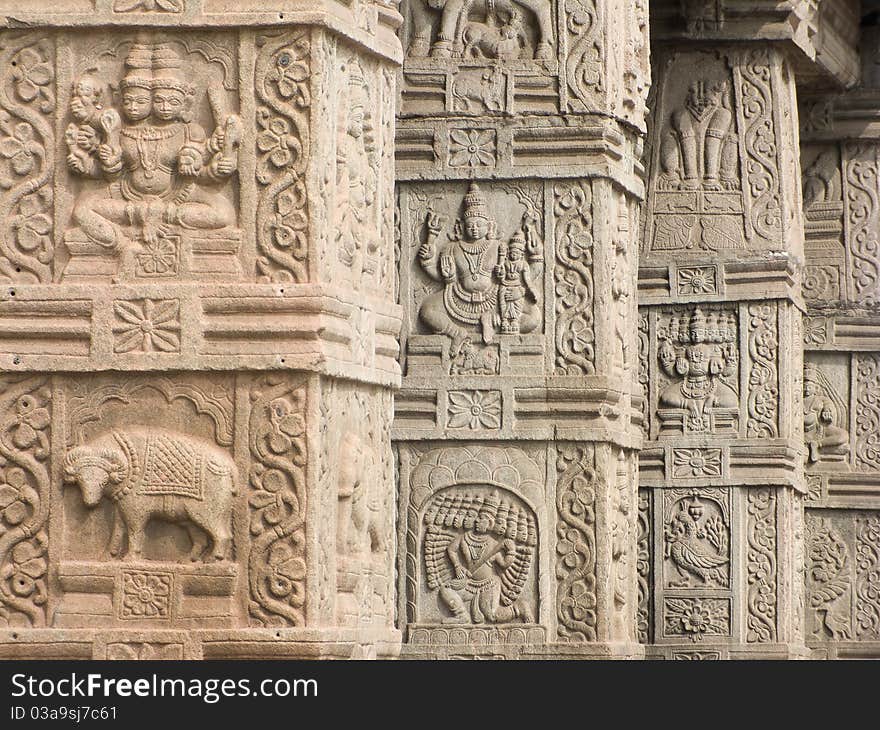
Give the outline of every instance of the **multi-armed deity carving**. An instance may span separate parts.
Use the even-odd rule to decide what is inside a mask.
[[[118,85],[119,112],[110,105],[111,95],[108,86],[95,76],[85,75],[74,82],[69,109],[73,120],[67,128],[68,166],[74,175],[99,181],[100,185],[83,189],[76,200],[72,218],[80,232],[67,234],[68,248],[73,257],[83,246],[118,259],[121,276],[165,276],[177,274],[182,238],[233,227],[237,217],[233,203],[219,188],[237,172],[241,124],[239,117],[223,113],[217,94],[207,91],[217,125],[210,136],[192,116],[197,92],[180,54],[172,44],[133,43],[125,61],[125,74]]]
[[[663,372],[672,381],[660,390],[658,414],[663,432],[716,432],[736,428],[739,399],[735,388],[738,360],[736,345],[737,331],[735,314],[722,310],[704,311],[698,307],[691,311],[672,313],[669,318],[667,331],[661,337],[662,341],[658,349],[658,357]]]
[[[535,228],[536,222],[527,214],[523,216],[522,224],[507,243],[498,238],[496,222],[489,213],[487,200],[475,182],[464,197],[463,215],[455,223],[446,243],[438,244],[446,220],[429,210],[426,221],[427,237],[418,252],[419,263],[429,278],[443,283],[443,290],[429,295],[421,304],[419,314],[421,321],[433,332],[449,336],[453,342],[449,354],[454,359],[478,331],[484,344],[492,343],[496,334],[519,334],[535,331],[541,324],[541,294],[542,244]]]
[[[439,603],[447,613],[442,623],[482,624],[487,623],[534,622],[533,609],[523,594],[537,546],[537,533],[535,520],[532,514],[511,498],[494,491],[489,493],[451,492],[435,497],[425,514],[424,557],[429,590],[437,590]]]
[[[806,366],[804,372],[803,400],[804,422],[804,437],[807,448],[807,462],[812,463],[823,461],[843,461],[849,451],[849,433],[843,426],[847,412],[845,405],[824,373],[816,367]]]
[[[733,118],[728,97],[727,83],[698,80],[690,84],[683,107],[672,114],[670,127],[661,140],[660,161],[662,170],[658,183],[663,190],[730,190],[738,187],[738,153],[736,136],[732,134]]]
[[[552,59],[554,39],[551,0],[415,0],[409,4],[412,26],[409,54],[412,58],[431,56],[435,58],[458,58],[512,60],[526,58],[545,60]],[[435,32],[435,11],[440,11],[439,24]]]

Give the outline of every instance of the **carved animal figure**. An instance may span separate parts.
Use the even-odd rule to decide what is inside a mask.
[[[337,550],[353,555],[384,552],[385,544],[382,526],[382,503],[375,496],[378,469],[371,449],[366,448],[361,438],[354,431],[347,431],[340,440],[339,456],[340,464],[338,487],[339,507],[337,529]]]
[[[504,75],[494,70],[486,70],[479,77],[460,74],[453,81],[451,91],[453,97],[455,109],[459,111],[501,111],[504,103]]]
[[[473,28],[472,13],[482,14],[487,17],[503,10],[506,16],[511,17],[517,12],[516,7],[524,8],[532,12],[537,22],[538,37],[534,57],[539,60],[549,60],[553,54],[553,24],[551,3],[547,0],[488,0],[482,3],[471,0],[415,0],[411,4],[413,35],[409,49],[410,57],[424,57],[429,53],[436,58],[447,58],[462,54],[465,28]],[[441,11],[441,17],[437,35],[432,46],[431,37],[433,27],[433,11]],[[486,48],[482,50],[491,52],[495,58],[498,48]],[[502,51],[508,53],[511,49],[502,44]],[[483,26],[491,25],[484,21]],[[481,13],[481,8],[485,8],[485,12]]]
[[[469,22],[465,27],[462,33],[462,39],[464,47],[464,53],[466,57],[508,60],[517,59],[520,55],[523,44],[524,33],[522,29],[522,21],[520,13],[513,9],[509,18],[499,23],[494,15],[488,18],[486,23]]]
[[[112,431],[68,452],[64,465],[65,481],[77,484],[87,507],[96,507],[105,496],[116,503],[117,512],[110,547],[113,556],[126,554],[123,549],[126,531],[128,536],[128,558],[139,559],[143,552],[145,527],[152,518],[183,524],[192,541],[191,560],[199,560],[208,545],[203,530],[212,541],[212,556],[217,561],[231,556],[231,519],[235,486],[235,466],[232,458],[221,449],[201,439],[165,430],[134,427]]]

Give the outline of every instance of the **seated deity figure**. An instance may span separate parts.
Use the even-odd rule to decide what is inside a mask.
[[[531,282],[540,281],[540,274],[535,272],[525,273],[526,267],[517,258],[522,247],[520,240],[512,244],[514,260],[510,259],[509,248],[498,238],[496,222],[489,216],[487,200],[475,182],[464,197],[463,217],[457,221],[448,244],[438,245],[437,240],[445,224],[440,216],[429,212],[427,219],[427,239],[419,251],[420,264],[429,277],[444,284],[443,290],[430,295],[422,302],[419,315],[422,321],[432,332],[447,335],[452,339],[451,356],[457,355],[475,327],[479,328],[483,343],[492,343],[497,329],[505,333],[515,331],[511,317],[519,311],[518,332],[525,333],[535,330],[540,322],[535,290]],[[540,245],[533,245],[527,255],[528,264],[540,262]],[[502,280],[505,276],[509,282],[502,295]],[[503,315],[509,316],[503,327]]]
[[[191,119],[190,111],[195,89],[185,78],[181,59],[170,45],[133,45],[126,62],[127,72],[120,85],[123,118],[116,128],[102,122],[103,136],[96,149],[97,162],[91,175],[109,181],[107,188],[81,195],[73,212],[74,220],[89,239],[109,250],[130,251],[132,240],[152,244],[176,230],[216,230],[234,225],[236,218],[233,206],[223,195],[206,189],[205,184],[227,180],[236,170],[237,117],[230,117],[208,137],[202,127]],[[86,175],[90,172],[70,164],[73,170]]]
[[[705,315],[698,307],[692,314],[659,348],[658,355],[663,372],[675,380],[661,391],[659,399],[661,408],[687,409],[690,426],[696,430],[707,430],[709,426],[708,417],[714,408],[738,408],[738,397],[733,388],[722,380],[737,373],[737,359],[733,344],[736,335],[735,328],[724,313]]]
[[[847,431],[836,424],[841,415],[832,398],[828,396],[822,382],[824,376],[818,371],[812,368],[806,368],[804,376],[803,400],[804,420],[804,436],[808,451],[807,458],[810,463],[816,463],[824,456],[843,456],[849,452],[849,436]]]

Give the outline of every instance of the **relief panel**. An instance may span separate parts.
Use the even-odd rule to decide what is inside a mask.
[[[244,544],[244,535],[233,536],[236,496],[243,493],[242,477],[234,459],[235,389],[233,376],[193,376],[188,383],[164,377],[127,377],[124,382],[105,375],[59,383],[55,388],[63,403],[62,457],[56,461],[56,474],[67,487],[53,500],[53,564],[57,571],[59,592],[53,618],[56,626],[93,626],[116,622],[158,627],[206,621],[222,626],[235,621],[234,595]]]
[[[470,644],[471,638],[489,629],[500,643],[507,643],[507,637],[542,635],[539,596],[547,568],[541,557],[546,521],[545,483],[542,451],[529,456],[519,448],[486,445],[434,448],[425,451],[403,450],[409,482],[405,524],[406,543],[405,608],[410,641]],[[454,632],[455,640],[446,635]]]
[[[788,94],[778,58],[769,50],[721,50],[713,53],[667,52],[657,61],[658,81],[648,161],[650,169],[646,225],[643,242],[644,254],[692,251],[726,255],[748,250],[773,250],[786,247],[785,210],[796,198],[780,166],[783,142],[792,131],[782,127],[786,119],[776,114],[780,96]],[[696,66],[703,71],[696,80],[690,70]]]
[[[807,509],[807,556],[806,589],[808,612],[806,639],[809,644],[842,641],[877,641],[880,637],[880,596],[877,591],[878,571],[880,564],[880,519],[875,512],[842,510],[819,510]]]
[[[542,350],[543,333],[547,327],[548,269],[543,251],[547,225],[544,214],[545,189],[540,184],[528,181],[504,183],[474,183],[458,186],[423,185],[406,188],[403,194],[404,219],[401,267],[401,294],[410,321],[407,354],[410,374],[424,366],[442,367],[447,374],[500,374],[502,360],[517,362],[522,367],[529,363],[543,364],[530,353]]]
[[[239,104],[236,37],[230,34],[201,36],[197,39],[145,32],[128,39],[81,35],[69,38],[62,52],[72,71],[61,87],[58,109],[65,109],[62,156],[66,158],[67,182],[57,201],[64,225],[62,250],[57,258],[59,279],[69,283],[96,281],[155,281],[240,277],[239,257],[242,240],[238,219],[237,174],[243,126],[238,110]]]

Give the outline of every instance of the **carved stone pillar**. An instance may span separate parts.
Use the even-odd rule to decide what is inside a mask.
[[[15,27],[0,30],[4,93],[0,97],[0,367],[0,521],[0,656],[127,658],[344,657],[396,654],[401,634],[393,627],[393,463],[390,450],[391,390],[399,381],[396,341],[401,316],[393,293],[393,150],[397,12],[387,4],[250,0],[62,0],[17,2]]]
[[[807,313],[803,322],[804,378],[803,424],[806,447],[806,640],[816,658],[873,657],[880,655],[880,603],[877,567],[880,560],[880,454],[877,449],[879,416],[877,396],[880,385],[880,340],[878,336],[876,306],[880,289],[880,264],[877,253],[880,206],[880,131],[874,118],[880,102],[880,85],[876,65],[880,36],[876,27],[863,30],[862,45],[863,73],[861,86],[839,95],[805,95],[801,109],[801,150],[806,243],[806,264],[803,285]]]
[[[404,63],[397,136],[397,234],[400,302],[405,312],[401,348],[404,383],[395,403],[394,437],[399,461],[398,618],[406,655],[422,657],[640,656],[636,640],[636,449],[640,446],[635,301],[637,206],[642,194],[639,165],[647,84],[646,3],[541,0],[467,5],[447,3],[441,11],[420,0],[402,3]]]
[[[652,116],[649,126],[648,177],[639,279],[640,380],[646,385],[645,447],[640,456],[641,594],[642,641],[652,644],[649,653],[668,658],[785,657],[802,654],[801,495],[804,490],[801,415],[800,293],[796,275],[803,253],[794,78],[784,54],[771,44],[730,44],[700,50],[680,44],[655,47]]]

